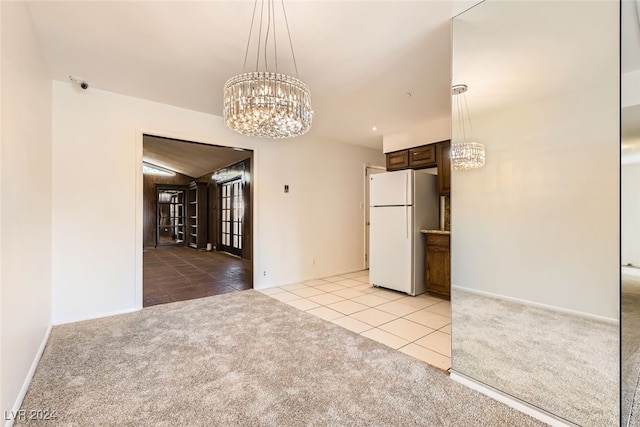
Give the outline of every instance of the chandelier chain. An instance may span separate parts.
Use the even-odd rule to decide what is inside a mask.
[[[255,71],[259,71],[259,61],[261,48],[263,51],[263,57],[265,70],[268,70],[268,42],[270,34],[273,36],[274,52],[275,72],[278,72],[278,66],[276,26],[275,0],[266,0],[267,17],[266,28],[264,35],[264,45],[262,39],[264,19],[265,0],[260,0],[255,0],[250,28],[245,51],[245,55],[242,69],[246,69],[246,65],[255,23],[258,1],[260,1],[261,6],[260,15],[260,21],[258,31],[257,55],[256,56]],[[281,3],[289,44],[296,75],[299,79],[299,74],[289,26],[285,7],[284,0],[281,0]]]
[[[270,11],[271,15],[269,16],[273,16],[273,26],[274,52],[275,68],[276,74],[278,71],[278,59],[277,50],[276,21],[275,8],[275,4],[273,0],[269,0],[270,6],[271,4]],[[266,58],[265,61],[265,69],[269,69],[266,65]],[[265,44],[265,52],[266,50],[266,42]]]
[[[289,41],[296,75],[299,79],[298,69],[294,51],[290,30],[289,28],[287,16],[284,3],[284,0],[281,0],[282,8]]]
[[[454,99],[456,110],[458,121],[458,126],[462,134],[462,137],[463,141],[466,140],[466,131],[464,123],[464,118],[462,112],[461,106],[460,105],[459,94],[456,94]]]
[[[462,94],[463,98],[464,104],[467,117],[469,124],[470,139],[474,139],[474,135],[471,118],[470,115],[466,96],[464,93]]]
[[[254,24],[257,5],[258,0],[255,0],[251,23],[245,52],[245,56],[243,66],[243,70],[245,70],[247,61],[250,44],[250,43],[252,36],[252,31]]]
[[[265,33],[264,50],[264,62],[265,70],[269,70],[268,63],[268,58],[267,54],[268,46],[269,34],[271,30],[271,22],[272,4],[272,0],[267,0],[267,25]],[[274,43],[276,39],[275,34],[275,24],[274,27]],[[277,49],[274,53],[274,55],[277,59]],[[276,66],[276,73],[277,71],[277,64]],[[265,1],[263,0],[263,5]]]
[[[257,48],[256,61],[256,69],[254,70],[258,71],[260,54],[260,49],[262,37],[262,31],[263,19],[262,19],[264,11],[264,0],[262,0],[261,3],[261,11],[259,27],[258,40]],[[266,45],[265,47],[265,55],[266,53]]]
[[[313,113],[311,106],[311,94],[308,86],[298,78],[298,69],[285,7],[284,0],[280,0],[282,4],[282,10],[295,70],[296,77],[280,73],[277,54],[277,26],[282,18],[276,18],[277,0],[255,0],[244,60],[244,73],[231,78],[225,84],[223,90],[224,103],[223,108],[223,119],[226,127],[241,134],[253,137],[275,139],[296,137],[304,134],[311,128]],[[256,44],[252,39],[255,25],[258,32],[255,67],[255,71],[246,71],[249,49]],[[270,47],[274,49],[275,72],[269,70]],[[260,57],[264,62],[265,71],[260,71]],[[260,16],[258,16],[258,1],[260,1]],[[258,24],[255,19],[261,20]]]

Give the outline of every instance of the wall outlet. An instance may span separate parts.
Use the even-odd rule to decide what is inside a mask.
[[[266,277],[266,271],[263,271],[263,277]]]
[[[312,265],[315,266],[316,264],[316,260],[314,259],[312,259]]]

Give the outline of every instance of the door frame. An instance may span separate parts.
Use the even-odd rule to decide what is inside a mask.
[[[369,222],[369,176],[372,174],[386,172],[387,170],[385,166],[381,166],[365,163],[364,168],[364,174],[363,217],[364,241],[363,245],[364,247],[364,269],[369,269],[369,262],[370,258],[369,253],[370,231]]]
[[[144,208],[143,173],[142,169],[143,159],[143,145],[144,135],[151,135],[164,138],[179,140],[213,146],[229,148],[236,148],[252,151],[251,170],[250,172],[252,183],[248,197],[250,198],[250,215],[252,239],[251,252],[252,283],[254,288],[258,278],[256,267],[257,257],[255,235],[259,235],[259,224],[254,220],[259,210],[259,205],[255,195],[255,186],[259,181],[260,150],[256,146],[233,139],[233,144],[226,145],[219,139],[208,140],[191,135],[168,132],[168,131],[135,126],[135,161],[133,165],[133,172],[136,180],[135,185],[135,241],[133,250],[135,259],[134,264],[134,278],[133,307],[132,311],[143,309],[143,253],[144,249],[143,238]]]
[[[233,246],[233,236],[236,236],[233,232],[233,222],[235,222],[234,209],[230,209],[231,222],[230,220],[230,235],[232,245],[224,245],[223,242],[223,221],[222,216],[223,212],[222,201],[223,194],[222,187],[238,181],[241,189],[241,195],[244,204],[245,180],[244,175],[227,180],[216,183],[217,187],[217,201],[219,213],[217,220],[218,235],[217,237],[219,250],[238,256],[242,258],[245,237],[246,227],[245,220],[247,216],[245,213],[243,208],[241,220],[241,228],[240,235],[241,247],[237,248]],[[232,193],[231,198],[231,206],[233,206],[233,199],[234,195]],[[228,249],[223,248],[223,244],[226,248]]]
[[[186,194],[188,186],[184,185],[172,184],[155,184],[156,200],[156,220],[155,229],[156,227],[155,236],[155,247],[162,246],[182,246],[186,245],[186,239],[184,239],[182,243],[167,243],[161,244],[159,241],[159,227],[158,223],[160,216],[160,204],[159,195],[160,191],[175,190],[182,191],[183,193],[184,200],[182,204],[183,206],[183,212],[186,217],[186,200],[187,194]]]

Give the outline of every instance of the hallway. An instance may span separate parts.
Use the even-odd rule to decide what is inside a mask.
[[[220,252],[210,252],[196,250],[182,246],[161,246],[157,248],[146,248],[143,253],[143,307],[166,303],[210,296],[252,288],[251,262]]]

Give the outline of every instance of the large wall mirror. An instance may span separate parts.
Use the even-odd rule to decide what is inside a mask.
[[[572,423],[582,426],[612,426],[620,424],[619,385],[620,184],[619,137],[620,130],[619,3],[614,1],[508,1],[486,0],[453,19],[453,85],[467,84],[466,98],[470,120],[465,136],[485,145],[486,163],[483,168],[453,172],[451,201],[452,275],[452,376],[503,393],[541,411],[561,423]],[[463,138],[455,112],[451,138],[454,144]]]
[[[621,235],[622,287],[622,343],[621,412],[622,426],[640,426],[640,0],[625,0],[621,2],[622,48],[622,95],[621,99],[622,115],[622,137],[621,210],[622,226]]]

